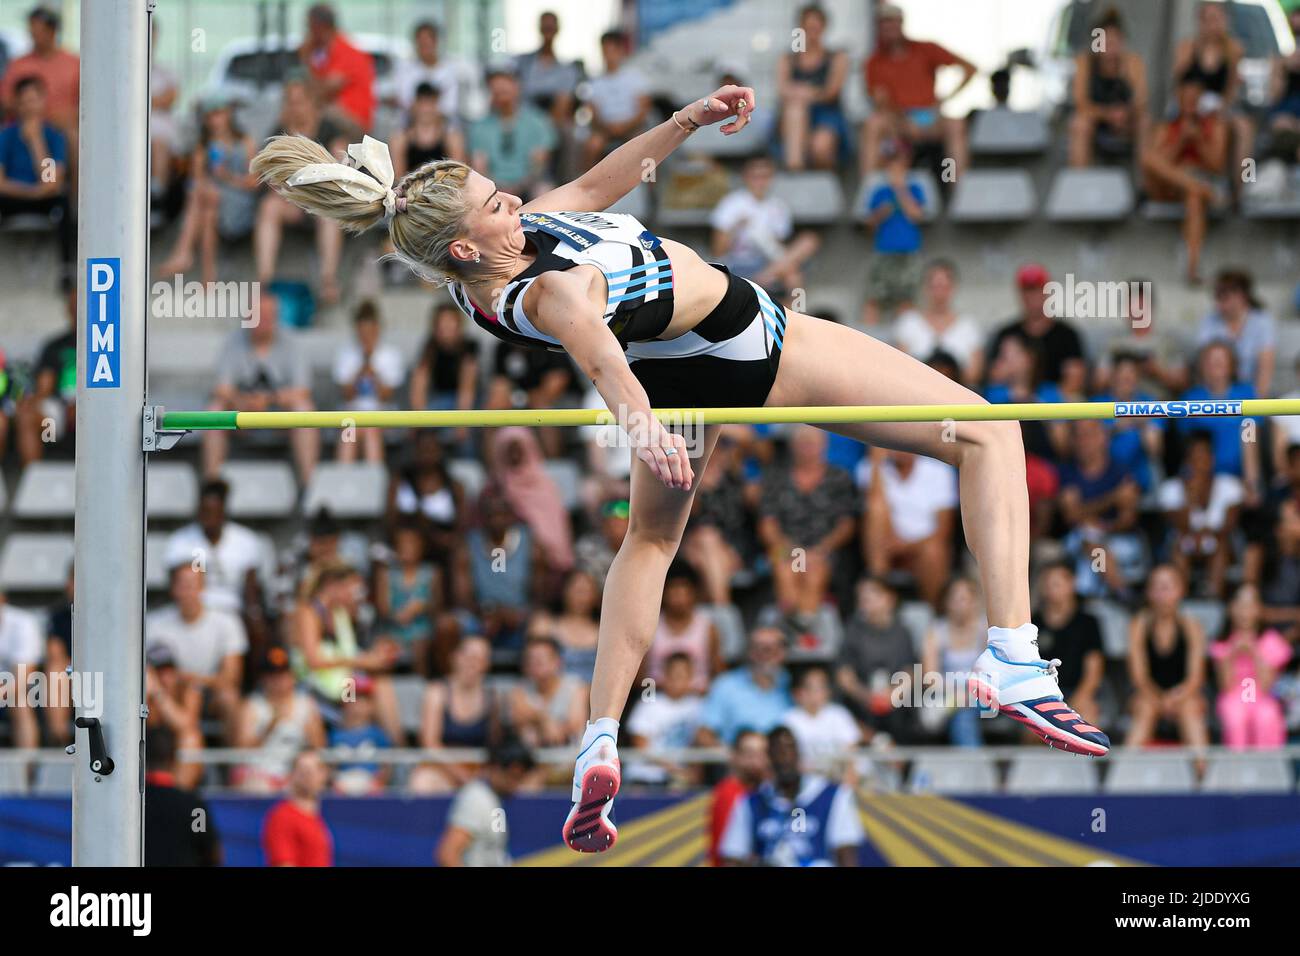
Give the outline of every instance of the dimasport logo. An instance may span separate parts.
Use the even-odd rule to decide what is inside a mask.
[[[1228,417],[1241,416],[1243,403],[1239,401],[1180,400],[1159,402],[1115,402],[1115,417],[1154,417],[1181,418],[1211,416]]]

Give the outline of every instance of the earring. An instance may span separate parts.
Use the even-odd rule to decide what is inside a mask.
[[[479,263],[481,260],[481,253],[476,252],[473,259],[474,263]]]

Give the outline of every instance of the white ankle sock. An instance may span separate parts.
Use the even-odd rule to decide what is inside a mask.
[[[1014,628],[988,627],[988,646],[996,650],[1009,660],[1018,662],[1036,660],[1041,658],[1035,642],[1038,634],[1037,627],[1030,622]]]
[[[585,749],[600,735],[607,734],[617,743],[619,728],[619,721],[612,718],[604,717],[588,723],[581,742],[580,749]]]

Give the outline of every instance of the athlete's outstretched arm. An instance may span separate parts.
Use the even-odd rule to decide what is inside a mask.
[[[690,489],[693,475],[684,439],[665,428],[652,414],[648,397],[643,387],[632,371],[620,344],[603,319],[601,307],[589,296],[590,281],[578,274],[548,271],[536,279],[525,293],[523,304],[524,311],[539,330],[557,339],[594,385],[627,434],[637,454],[668,487]]]
[[[712,125],[734,116],[735,120],[721,127],[723,135],[732,135],[747,125],[754,106],[754,91],[748,87],[727,85],[677,111],[677,122],[670,118],[619,147],[577,179],[537,198],[523,207],[521,212],[566,211],[601,211],[611,206],[642,183],[648,169],[652,170],[688,138],[693,123],[700,127]]]

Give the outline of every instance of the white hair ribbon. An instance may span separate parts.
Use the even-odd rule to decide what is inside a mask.
[[[381,200],[387,214],[391,216],[397,207],[398,198],[393,188],[395,177],[393,165],[387,144],[365,134],[362,142],[349,145],[347,152],[351,165],[340,163],[317,163],[304,166],[285,181],[290,187],[325,182],[334,182],[350,196],[363,201]]]

